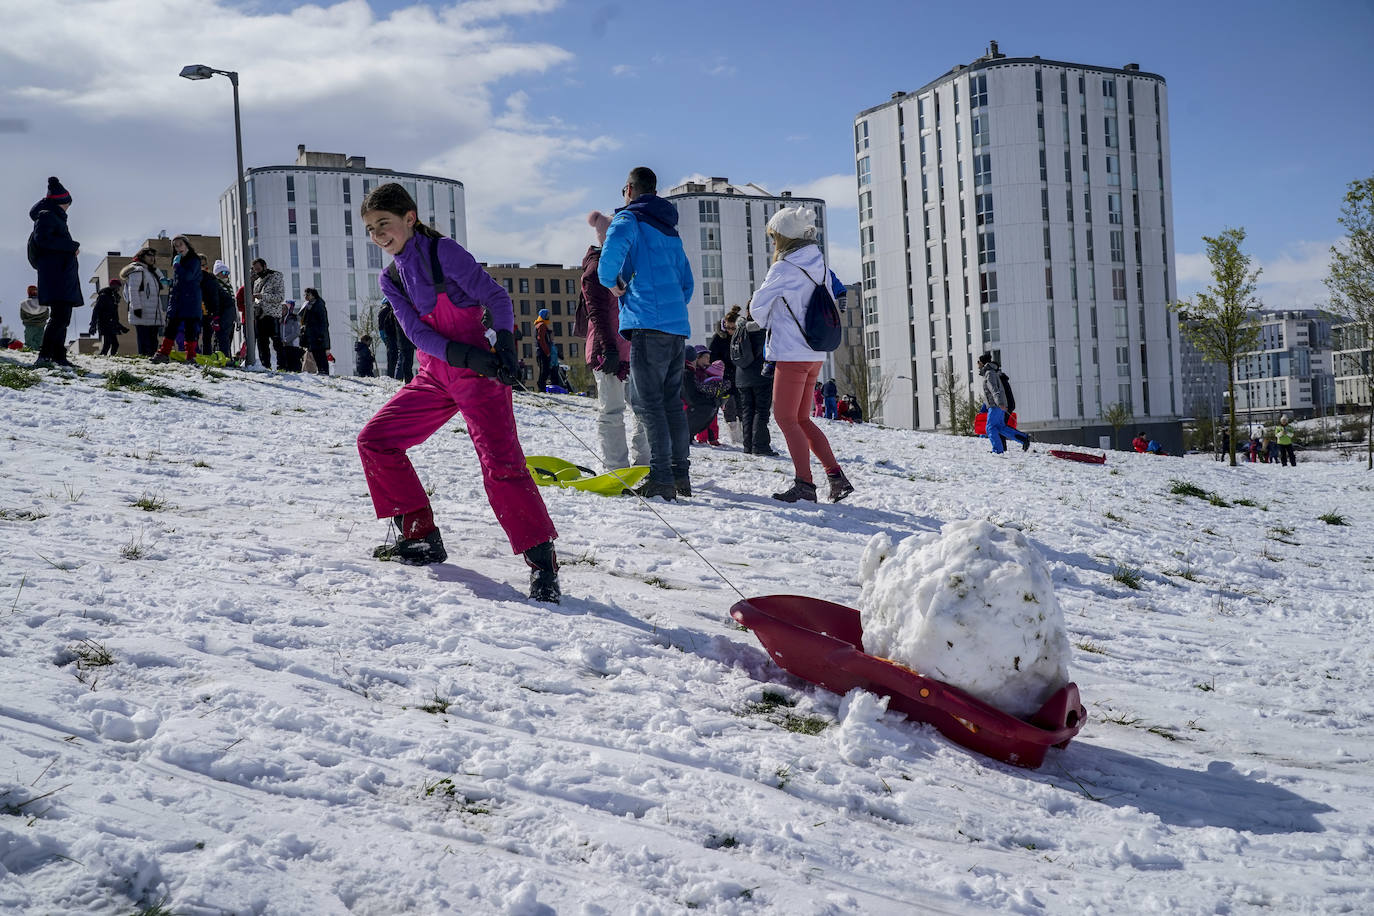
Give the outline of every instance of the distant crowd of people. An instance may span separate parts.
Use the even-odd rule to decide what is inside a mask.
[[[1238,438],[1235,453],[1248,463],[1269,463],[1295,467],[1297,462],[1294,444],[1294,433],[1290,417],[1285,414],[1280,417],[1278,425],[1271,431],[1262,422],[1251,425],[1244,439]],[[1230,454],[1230,432],[1222,429],[1218,442],[1218,458],[1224,458]]]

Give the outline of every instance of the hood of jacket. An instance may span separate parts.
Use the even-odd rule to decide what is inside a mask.
[[[599,264],[602,250],[600,246],[594,245],[590,245],[581,262],[584,277],[590,268],[594,277],[596,269]]]
[[[40,215],[46,212],[50,212],[59,217],[65,222],[67,219],[67,214],[58,202],[45,198],[33,205],[29,213],[29,217],[32,221],[38,219]]]
[[[652,194],[644,194],[625,207],[619,208],[614,212],[628,211],[638,219],[648,223],[665,235],[672,237],[678,237],[676,226],[678,222],[678,212],[676,206],[664,199]]]

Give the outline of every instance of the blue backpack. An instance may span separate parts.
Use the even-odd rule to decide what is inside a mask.
[[[782,300],[801,332],[808,347],[816,352],[830,352],[838,348],[843,338],[843,329],[837,304],[827,284],[819,283],[797,264],[787,261],[805,275],[815,285],[807,303],[803,322],[799,320],[784,296]],[[828,268],[823,268],[823,280],[829,274]]]

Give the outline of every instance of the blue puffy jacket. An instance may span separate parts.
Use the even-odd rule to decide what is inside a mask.
[[[200,319],[202,315],[202,274],[200,256],[188,254],[178,259],[174,268],[173,284],[168,307],[169,317]]]
[[[653,330],[685,337],[691,337],[687,306],[693,294],[695,282],[676,227],[678,215],[674,205],[654,194],[638,196],[628,207],[618,209],[608,229],[597,272],[598,281],[608,289],[614,289],[619,279],[625,282],[628,290],[620,300],[620,332],[640,329]]]

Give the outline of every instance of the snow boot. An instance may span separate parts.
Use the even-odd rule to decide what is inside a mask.
[[[839,467],[833,471],[827,472],[827,479],[829,483],[829,498],[831,502],[839,502],[852,493],[854,488]]]
[[[1024,434],[1024,438],[1022,439],[1021,444],[1023,452],[1029,450],[1031,443],[1031,438],[1029,434]]]
[[[198,344],[193,340],[186,340],[184,347],[185,356],[187,365],[195,365],[195,361]]]
[[[685,477],[675,479],[674,487],[677,497],[691,498],[692,492],[690,479]]]
[[[529,597],[533,600],[556,604],[560,603],[561,591],[558,575],[558,566],[553,541],[547,541],[524,552],[525,561],[531,567]]]
[[[152,364],[165,364],[169,362],[171,352],[175,343],[174,339],[164,337],[158,350],[151,359]]]
[[[658,482],[651,480],[647,480],[633,491],[638,495],[646,500],[656,497],[660,497],[667,501],[674,501],[677,496],[677,490],[675,485]]]
[[[805,500],[813,502],[817,502],[817,491],[815,483],[794,479],[794,484],[788,490],[772,494],[773,498],[784,502],[793,503],[801,500]]]
[[[440,533],[434,524],[431,507],[426,506],[421,509],[392,517],[399,533],[396,543],[378,546],[373,554],[376,559],[402,562],[412,565],[426,565],[443,562],[448,558]]]

